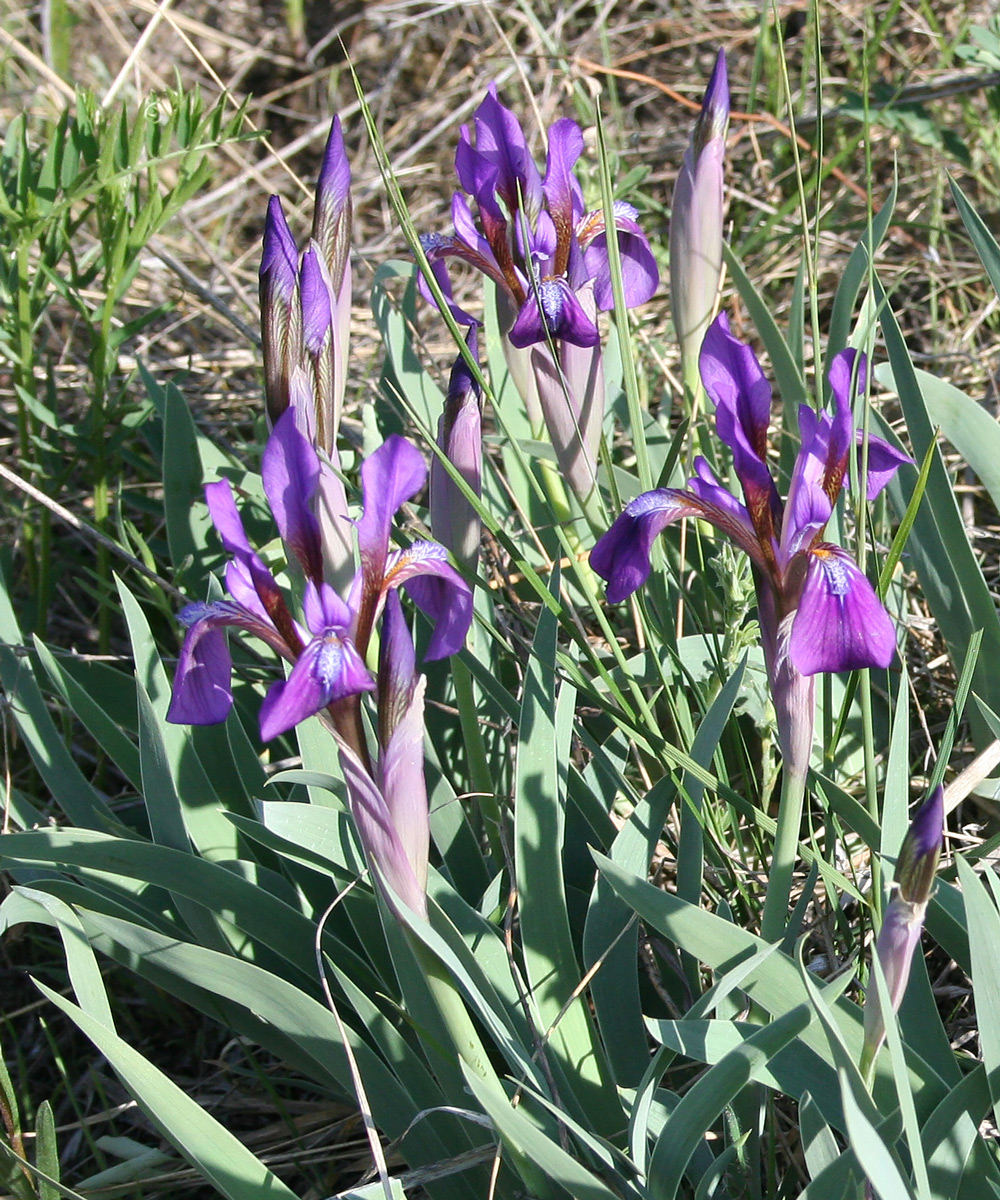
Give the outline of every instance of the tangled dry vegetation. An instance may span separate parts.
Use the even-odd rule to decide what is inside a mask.
[[[280,0],[73,0],[70,73],[64,79],[48,65],[44,16],[50,6],[0,0],[0,122],[27,111],[41,124],[72,99],[74,84],[133,105],[141,96],[179,86],[247,105],[248,126],[262,135],[219,151],[212,181],[149,249],[120,319],[167,302],[171,310],[125,348],[123,387],[142,387],[128,373],[141,361],[159,380],[174,379],[212,435],[235,445],[253,438],[261,409],[256,274],[267,195],[281,192],[303,231],[312,181],[333,111],[343,117],[354,172],[356,297],[349,388],[355,412],[371,399],[381,365],[368,304],[373,273],[382,261],[406,254],[362,123],[348,60],[357,74],[419,229],[446,227],[456,135],[493,80],[536,132],[572,109],[576,84],[598,91],[623,174],[638,167],[634,200],[648,214],[644,227],[664,246],[672,179],[717,47],[728,50],[735,108],[730,147],[731,240],[781,320],[802,258],[793,145],[776,51],[784,38],[800,158],[809,181],[818,160],[824,176],[818,240],[819,300],[824,305],[867,219],[867,175],[876,208],[898,182],[897,215],[879,262],[915,356],[999,413],[996,298],[952,211],[945,171],[952,171],[985,215],[1000,213],[1000,140],[993,129],[999,91],[982,87],[984,69],[955,56],[972,23],[985,24],[993,5],[930,0],[822,3],[820,37],[813,40],[803,4],[757,7],[731,0],[697,4],[657,0],[428,3],[424,0],[307,4],[302,35],[291,34]],[[224,1044],[174,1002],[136,986],[124,1036],[157,1040],[159,1063],[276,1166],[294,1155],[303,1194],[326,1194],[346,1185],[366,1158],[354,1116],[286,1086],[279,1063],[261,1060],[248,1045]],[[111,1074],[90,1059],[51,1012],[43,1025],[25,1019],[37,1002],[23,970],[61,980],[60,953],[34,936],[5,946],[0,966],[4,1011],[0,1035],[30,1102],[52,1095],[68,1155],[102,1161],[93,1139],[110,1130],[126,1134],[137,1115]],[[86,407],[85,343],[73,314],[56,303],[38,332],[59,413],[71,420]],[[931,746],[952,685],[934,629],[914,607],[911,664]],[[675,362],[664,287],[639,320],[639,340],[653,400],[671,390]],[[960,463],[954,463],[970,533],[993,583],[1000,522]],[[64,589],[52,638],[68,647],[91,647],[92,614]],[[893,101],[864,146],[857,99],[866,79],[876,99]],[[0,366],[0,439],[15,444],[11,381]],[[450,356],[439,327],[427,322],[425,351],[443,370]],[[162,1177],[163,1193],[202,1194],[191,1174]],[[86,490],[71,479],[59,502],[86,515]],[[822,55],[823,92],[813,86],[817,53]],[[824,114],[822,144],[816,140],[817,113]]]

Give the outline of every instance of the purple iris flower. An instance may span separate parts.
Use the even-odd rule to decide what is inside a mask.
[[[592,280],[597,310],[614,307],[603,211],[585,212],[582,190],[573,170],[584,149],[583,133],[574,120],[560,119],[549,130],[545,176],[540,175],[516,116],[498,101],[494,85],[474,116],[475,146],[467,126],[462,127],[456,158],[456,172],[464,192],[476,202],[478,222],[465,195],[456,192],[452,204],[454,235],[428,234],[420,240],[450,303],[451,289],[445,265],[448,258],[464,260],[496,282],[509,305],[508,339],[518,349],[545,342],[550,338],[587,348],[598,345],[599,334],[593,314],[580,302],[579,291]],[[613,208],[628,306],[632,307],[648,301],[658,286],[658,270],[648,243],[637,222],[636,209],[619,201]],[[452,302],[452,310],[459,323],[472,324],[475,320]]]
[[[713,524],[749,555],[754,570],[762,638],[786,765],[805,774],[812,737],[812,675],[871,667],[887,667],[896,653],[893,623],[864,573],[845,550],[824,540],[823,534],[846,480],[851,450],[863,436],[853,425],[852,398],[865,387],[865,358],[850,349],[835,356],[828,375],[834,401],[832,412],[799,407],[801,444],[785,502],[781,500],[767,464],[767,439],[772,391],[751,348],[732,337],[724,312],[712,323],[701,347],[700,370],[705,390],[716,406],[716,431],[730,449],[744,499],[743,503],[718,481],[706,461],[699,457],[687,489],[664,488],[645,493],[631,502],[595,547],[589,561],[608,583],[607,598],[614,603],[630,595],[649,578],[652,541],[669,523],[691,516]],[[867,499],[875,499],[901,463],[913,461],[878,437],[867,438]]]
[[[230,599],[189,605],[179,616],[188,627],[179,659],[168,717],[174,723],[211,724],[225,719],[232,705],[231,660],[224,630],[232,626],[258,637],[293,665],[288,678],[271,685],[260,713],[262,739],[271,739],[309,717],[377,686],[363,661],[371,633],[390,592],[405,584],[415,602],[429,615],[435,626],[428,648],[428,660],[449,655],[460,649],[471,621],[472,599],[469,587],[449,563],[446,549],[434,542],[416,542],[404,550],[390,551],[391,519],[400,506],[423,489],[427,471],[419,452],[403,438],[393,434],[361,467],[364,513],[355,525],[361,564],[345,602],[325,580],[320,525],[313,508],[320,485],[322,464],[312,443],[299,431],[294,405],[276,421],[261,464],[264,490],[282,538],[301,568],[305,581],[301,623],[293,615],[273,575],[250,546],[228,480],[207,485],[206,495],[212,519],[227,551],[232,555],[225,577]]]

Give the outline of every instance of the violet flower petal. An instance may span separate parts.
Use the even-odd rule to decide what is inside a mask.
[[[250,546],[228,480],[221,480],[205,486],[205,495],[211,518],[225,548],[239,563],[245,579],[251,583],[265,611],[270,615],[276,607],[285,605],[280,590],[272,574]]]
[[[607,583],[606,595],[609,603],[617,603],[629,596],[645,583],[651,572],[651,548],[656,537],[668,524],[685,516],[697,514],[700,506],[697,498],[676,489],[659,489],[644,493],[629,503],[607,532],[599,539],[590,554],[590,565]]]
[[[565,280],[552,278],[539,280],[537,288],[530,291],[508,335],[508,339],[514,347],[521,349],[545,341],[548,335],[555,339],[562,339],[584,348],[593,347],[599,343],[600,335],[596,325]]]
[[[362,516],[356,522],[358,545],[365,579],[381,590],[388,551],[393,517],[403,503],[413,498],[424,486],[427,475],[425,463],[418,450],[402,436],[393,434],[361,465],[361,478],[364,504]]]
[[[531,225],[541,208],[542,194],[541,177],[528,148],[522,128],[515,115],[497,99],[495,84],[491,84],[487,95],[475,113],[476,150],[498,168],[497,189],[512,216],[522,204]]]
[[[326,629],[306,645],[293,667],[287,679],[273,684],[265,697],[260,710],[260,729],[262,740],[268,741],[321,711],[331,703],[347,696],[374,690],[375,683],[352,642],[343,634],[343,630]]]
[[[840,672],[871,667],[886,668],[896,654],[896,638],[892,621],[868,580],[851,556],[840,547],[822,543],[809,551],[806,577],[790,634],[789,653],[792,662],[804,676],[823,672]]]
[[[434,627],[425,656],[426,661],[433,661],[458,652],[463,647],[472,619],[473,609],[471,588],[448,561],[446,549],[435,542],[422,541],[394,554],[387,561],[382,592],[405,584],[409,594],[417,605],[433,623]]]
[[[913,465],[914,461],[912,457],[897,449],[883,438],[868,434],[866,497],[869,501],[874,500],[892,480],[900,466],[906,464]],[[864,431],[859,429],[856,435],[857,445],[861,446],[864,440]]]
[[[332,311],[331,292],[325,267],[315,246],[310,246],[303,255],[300,273],[300,298],[302,317],[303,342],[308,353],[315,357],[322,352],[331,334],[332,326]]]
[[[290,408],[275,425],[263,454],[262,465],[263,486],[280,534],[292,550],[306,575],[317,584],[324,578],[319,524],[310,506],[318,485],[320,465],[316,451],[297,428],[294,409]]]

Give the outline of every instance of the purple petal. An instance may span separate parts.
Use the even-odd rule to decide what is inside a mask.
[[[641,495],[629,503],[607,532],[599,539],[590,554],[590,565],[607,583],[607,600],[614,604],[628,597],[647,581],[651,570],[651,549],[656,536],[670,523],[686,516],[699,514],[700,505],[697,499],[687,493],[673,489],[658,489]]]
[[[358,543],[366,584],[381,590],[389,544],[393,518],[401,505],[418,494],[426,483],[427,471],[424,461],[418,450],[402,436],[393,433],[361,466],[361,475],[364,508],[363,513],[356,523]]]
[[[304,648],[287,679],[272,685],[263,701],[260,712],[260,728],[262,740],[268,741],[321,711],[334,701],[374,689],[375,683],[352,642],[338,630],[328,629],[314,639]]]
[[[349,628],[352,617],[350,609],[329,584],[321,583],[318,588],[311,580],[307,580],[303,597],[303,614],[309,630],[317,635],[330,628],[345,631]]]
[[[264,489],[281,536],[292,550],[307,576],[318,584],[323,579],[323,568],[319,524],[309,505],[317,490],[320,466],[315,449],[303,436],[296,426],[294,409],[289,409],[276,424],[267,443],[262,460],[262,476]]]
[[[716,60],[703,100],[693,139],[694,152],[699,156],[710,141],[725,139],[728,128],[730,115],[730,99],[725,51],[719,50]]]
[[[497,167],[497,190],[503,199],[509,213],[514,214],[522,204],[531,224],[541,208],[542,191],[540,175],[527,146],[523,131],[514,113],[497,100],[495,85],[491,85],[487,96],[475,113],[476,150]]]
[[[631,309],[651,299],[659,284],[659,271],[648,241],[636,219],[636,210],[630,205],[617,200],[614,205],[614,216],[620,255],[625,303]],[[582,249],[588,277],[593,278],[598,308],[603,311],[613,309],[614,300],[607,246],[607,234],[603,211],[598,210],[587,215],[577,228],[577,235]]]
[[[314,356],[320,354],[331,333],[332,321],[331,292],[328,283],[328,276],[315,247],[311,246],[303,255],[300,276],[300,295],[303,341],[308,352]]]
[[[832,504],[836,502],[844,481],[851,444],[854,439],[853,402],[856,395],[864,394],[867,369],[866,356],[853,349],[846,349],[835,356],[828,371],[828,379],[834,399],[834,411],[831,418],[824,486]],[[852,376],[855,380],[855,386],[852,391]]]
[[[333,295],[339,293],[348,262],[351,227],[351,208],[350,195],[351,173],[344,145],[339,116],[334,116],[317,182],[312,235],[331,278]]]
[[[823,543],[810,550],[806,578],[792,626],[789,644],[791,661],[804,676],[823,672],[839,672],[872,667],[885,669],[892,661],[896,652],[896,638],[892,621],[868,580],[848,553],[839,547]]]
[[[565,280],[549,278],[541,280],[528,296],[508,334],[508,339],[514,347],[522,349],[546,340],[547,334],[554,339],[563,339],[583,348],[596,346],[601,339],[596,325]]]
[[[831,498],[825,487],[829,477],[830,448],[833,435],[833,419],[825,411],[817,415],[809,406],[801,405],[799,409],[800,447],[793,470],[782,523],[781,544],[786,560],[805,547],[823,530],[831,515],[836,494]]]
[[[221,480],[205,486],[205,497],[213,523],[227,551],[237,560],[245,580],[251,583],[265,611],[270,615],[280,606],[284,607],[284,602],[274,577],[250,546],[243,527],[228,480]]]
[[[582,190],[572,170],[584,149],[584,138],[579,125],[571,119],[563,118],[555,122],[548,131],[548,147],[546,169],[543,187],[549,213],[555,225],[559,243],[568,242],[577,219],[583,208]],[[562,271],[565,267],[561,266],[556,269]]]
[[[719,435],[736,453],[737,448],[750,450],[762,463],[766,458],[771,406],[771,388],[751,347],[740,342],[730,333],[728,318],[722,311],[709,328],[702,347],[699,366],[703,383],[717,410],[717,424]]]
[[[232,663],[224,630],[228,627],[236,627],[262,639],[287,658],[290,651],[269,621],[262,621],[254,612],[226,600],[210,604],[196,603],[187,606],[179,615],[179,621],[188,626],[174,678],[172,699],[167,715],[167,721],[179,724],[205,725],[218,723],[225,720],[232,705],[231,677]]]
[[[781,511],[781,504],[766,462],[767,434],[770,417],[771,389],[750,346],[742,344],[730,334],[727,315],[721,312],[705,334],[699,361],[701,377],[708,394],[716,406],[716,428],[721,439],[733,452],[735,470],[741,484],[752,521],[762,542],[769,542]]]
[[[262,280],[267,276],[273,289],[286,303],[290,302],[296,288],[298,256],[297,247],[284,215],[280,199],[277,195],[271,195],[268,204],[262,246],[262,255],[259,273]]]
[[[416,543],[392,556],[387,563],[383,591],[406,584],[407,591],[417,605],[432,621],[434,628],[425,656],[426,661],[437,660],[458,652],[464,644],[472,619],[473,610],[471,588],[448,562],[446,550],[437,543],[425,541]]]
[[[443,294],[446,304],[456,321],[460,325],[472,326],[478,323],[474,317],[469,314],[454,301],[451,282],[446,263],[441,260],[444,255],[439,256],[435,247],[439,248],[442,240],[454,244],[456,240],[437,234],[421,235],[421,242],[428,256],[433,274]],[[436,299],[428,284],[423,271],[418,273],[417,283],[418,291],[432,305],[437,305]]]
[[[912,903],[926,904],[932,892],[939,858],[942,850],[945,812],[944,805],[943,788],[939,785],[921,806],[913,818],[900,851],[895,874],[902,898]]]
[[[914,461],[910,456],[898,450],[882,438],[869,434],[867,440],[867,461],[868,471],[867,475],[866,496],[869,501],[875,499],[892,480],[900,466],[906,464],[913,465]],[[857,445],[861,447],[864,440],[864,431],[859,429],[856,435]]]

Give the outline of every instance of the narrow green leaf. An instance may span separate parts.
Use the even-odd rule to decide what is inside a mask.
[[[781,1050],[797,1038],[809,1025],[812,1018],[808,1006],[798,1005],[770,1024],[759,1029],[736,1046],[690,1088],[681,1099],[657,1140],[649,1165],[647,1183],[650,1192],[660,1200],[674,1200],[686,1167],[693,1153],[725,1108],[757,1073]]]
[[[961,856],[956,856],[956,864],[964,900],[972,962],[972,977],[981,1052],[993,1105],[995,1120],[1000,1120],[1000,952],[1000,915],[978,877]]]
[[[295,1195],[235,1137],[190,1096],[109,1029],[74,1004],[43,984],[36,983],[45,996],[74,1021],[108,1060],[122,1081],[163,1135],[198,1172],[230,1200],[296,1200]]]

